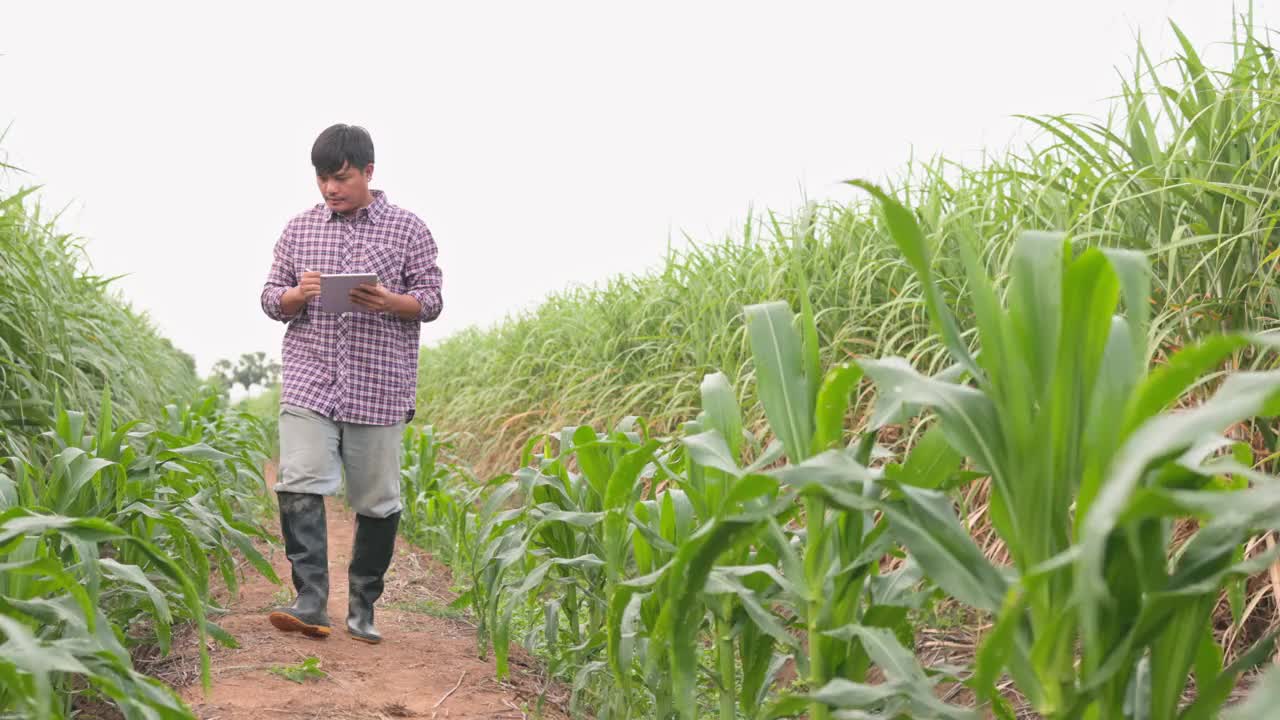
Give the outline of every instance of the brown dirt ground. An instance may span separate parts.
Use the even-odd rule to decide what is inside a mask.
[[[210,618],[236,638],[241,646],[233,650],[212,644],[212,686],[206,694],[200,686],[194,638],[175,639],[175,652],[146,670],[176,686],[183,699],[201,720],[251,720],[279,718],[382,720],[390,718],[563,718],[567,692],[539,675],[535,662],[513,647],[511,679],[498,683],[492,662],[479,659],[474,627],[463,618],[405,608],[444,608],[452,599],[447,570],[401,538],[387,578],[387,589],[376,607],[376,621],[385,641],[375,646],[353,640],[345,631],[347,574],[353,536],[353,515],[333,498],[327,505],[331,589],[328,610],[334,631],[328,639],[316,640],[274,629],[266,618],[272,608],[292,598],[288,563],[281,546],[261,548],[286,586],[277,586],[248,567],[238,597],[228,604],[229,613]],[[274,668],[298,665],[312,655],[328,677],[296,683],[269,671]]]

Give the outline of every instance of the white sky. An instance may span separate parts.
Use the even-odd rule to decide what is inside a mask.
[[[1003,148],[1016,134],[1015,113],[1102,112],[1119,86],[1115,69],[1129,70],[1138,31],[1156,58],[1170,57],[1176,41],[1164,20],[1175,19],[1201,50],[1231,37],[1231,0],[1000,0],[889,2],[577,2],[321,3],[315,2],[121,3],[0,0],[0,127],[12,124],[0,155],[31,172],[22,184],[42,184],[46,209],[65,209],[60,228],[85,237],[94,268],[103,275],[124,274],[116,287],[207,371],[217,359],[262,349],[277,357],[284,327],[263,316],[257,302],[275,241],[288,218],[318,201],[308,152],[316,134],[334,121],[361,124],[372,132],[378,159],[374,186],[424,219],[438,240],[446,310],[422,335],[427,344],[470,325],[488,326],[562,288],[654,267],[683,232],[707,242],[739,227],[749,207],[791,211],[804,200],[854,197],[841,179],[893,174],[911,154],[974,157],[982,147]],[[1280,1],[1256,0],[1258,25],[1278,26]]]

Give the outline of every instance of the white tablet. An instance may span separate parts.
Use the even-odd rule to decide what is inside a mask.
[[[365,284],[376,285],[378,281],[375,273],[350,273],[346,274],[321,274],[320,308],[323,312],[334,313],[357,312],[371,312],[355,303],[350,299],[350,292],[358,286]]]

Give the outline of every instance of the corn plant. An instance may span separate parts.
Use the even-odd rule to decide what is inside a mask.
[[[957,366],[955,371],[929,378],[897,358],[859,362],[878,389],[872,428],[930,409],[949,448],[991,479],[990,512],[993,526],[1008,548],[1013,568],[999,570],[983,557],[962,527],[947,496],[931,489],[908,463],[894,481],[900,493],[888,514],[896,532],[931,579],[960,601],[998,617],[979,651],[972,686],[1002,716],[1013,717],[996,688],[1001,673],[1007,671],[1038,713],[1050,718],[1216,717],[1240,673],[1266,657],[1273,634],[1229,665],[1212,632],[1211,616],[1222,591],[1273,561],[1274,553],[1242,560],[1243,544],[1254,532],[1277,526],[1274,504],[1280,483],[1251,470],[1245,453],[1218,434],[1235,423],[1280,411],[1280,372],[1232,374],[1210,398],[1187,410],[1169,408],[1222,360],[1252,344],[1279,346],[1272,338],[1238,335],[1212,337],[1188,346],[1148,373],[1149,269],[1142,255],[1122,250],[1076,249],[1060,234],[1024,233],[1015,248],[1008,294],[1002,304],[973,247],[959,245],[974,303],[979,353],[971,352],[932,275],[939,239],[925,237],[911,212],[874,186],[857,183],[876,197],[884,211],[884,222],[924,287],[930,317]],[[1196,519],[1199,530],[1180,546],[1173,542],[1173,522],[1185,518]],[[1179,701],[1194,676],[1197,699],[1185,707]]]
[[[517,604],[541,599],[543,623],[535,628],[554,668],[577,668],[575,701],[593,677],[606,669],[605,656],[616,658],[618,637],[609,602],[621,582],[629,577],[633,566],[633,506],[647,487],[663,479],[652,465],[659,441],[647,438],[636,418],[626,418],[610,433],[599,433],[587,426],[565,429],[556,437],[534,437],[525,448],[526,464],[511,480],[525,500],[522,519],[525,529],[519,545],[526,554],[521,576],[512,578],[508,589],[512,598],[504,608],[503,623],[508,625]],[[626,713],[626,696],[605,692],[606,707],[599,709],[602,718]],[[618,677],[619,664],[607,663],[621,687],[629,687],[626,677]],[[543,453],[532,453],[540,442]]]
[[[772,599],[773,580],[763,570],[777,564],[777,552],[765,542],[753,547],[742,542],[722,555],[708,577],[703,599],[710,614],[710,631],[714,640],[715,658],[714,689],[717,695],[719,718],[732,718],[755,713],[763,704],[787,658],[777,647],[795,647],[795,639],[778,625],[751,619],[764,617],[763,609]],[[753,472],[779,459],[783,447],[776,442],[764,449],[755,434],[744,431],[741,412],[727,377],[719,372],[706,375],[701,386],[703,412],[685,427],[685,445],[689,450],[678,498],[692,506],[696,513],[681,513],[676,534],[666,534],[675,550],[699,525],[712,518],[724,517],[738,510],[737,495],[750,485],[738,485],[737,461],[748,453],[753,459],[750,468]],[[720,453],[718,462],[705,465],[696,459],[706,449]],[[776,488],[766,482],[767,492],[754,501],[758,506],[776,499]],[[723,466],[732,465],[736,471],[730,472]],[[664,515],[672,514],[664,504]]]
[[[198,634],[203,681],[208,682],[207,636],[230,645],[235,641],[207,619],[213,610],[208,579],[215,567],[233,593],[238,581],[236,551],[270,579],[276,577],[251,540],[269,537],[256,523],[267,503],[261,468],[270,442],[260,421],[230,411],[222,394],[197,387],[194,360],[157,334],[150,322],[111,290],[111,280],[92,274],[78,241],[43,220],[32,190],[7,191],[11,168],[0,164],[0,717],[67,718],[80,694],[108,700],[127,718],[185,718],[191,715],[170,689],[134,670],[129,651],[144,643],[168,652],[174,625],[191,624]]]
[[[73,675],[80,677],[90,690],[113,701],[127,717],[190,717],[189,712],[167,687],[134,671],[128,649],[141,642],[154,643],[167,654],[173,624],[191,622],[200,638],[201,679],[208,683],[207,633],[227,645],[235,641],[208,620],[210,557],[234,592],[238,576],[232,551],[237,548],[261,573],[278,582],[270,566],[251,544],[252,537],[268,537],[254,520],[261,487],[262,437],[250,418],[226,415],[218,397],[204,396],[186,407],[172,406],[162,430],[131,422],[115,427],[110,394],[104,393],[93,428],[83,413],[57,408],[54,426],[28,445],[31,457],[10,457],[0,469],[0,610],[0,631],[4,638],[0,660],[0,710],[21,711],[23,717],[64,717],[69,711]],[[217,441],[225,450],[214,449],[205,440]]]
[[[865,469],[875,448],[872,435],[863,434],[850,446],[844,446],[844,421],[862,372],[854,365],[837,365],[818,383],[817,353],[809,350],[817,341],[811,312],[802,299],[802,314],[796,318],[784,302],[746,307],[760,393],[771,428],[790,463],[779,469],[761,471],[777,457],[768,452],[752,466],[739,470],[719,430],[687,439],[697,458],[733,479],[735,496],[749,496],[767,488],[752,500],[766,514],[754,527],[742,530],[742,538],[769,551],[750,550],[748,563],[734,563],[735,548],[722,555],[708,576],[708,587],[728,586],[752,623],[796,661],[810,692],[781,695],[769,706],[759,696],[747,714],[779,717],[806,710],[810,718],[830,717],[832,710],[882,712],[889,718],[899,711],[943,717],[968,717],[967,711],[936,701],[932,689],[937,682],[954,678],[947,668],[923,668],[910,659],[913,634],[907,615],[926,595],[916,588],[922,575],[910,560],[891,572],[881,572],[881,564],[894,550],[894,538],[885,515],[876,515],[882,491],[874,473]],[[834,457],[840,466],[861,469],[862,485],[845,491],[864,501],[862,505],[842,503],[830,486]],[[893,682],[874,688],[866,684],[871,666],[878,665]],[[745,668],[761,659],[743,655],[744,681],[751,679]],[[789,630],[793,624],[803,631],[803,644]],[[755,579],[754,588],[738,580]],[[732,421],[714,423],[732,429]]]
[[[148,600],[142,607],[161,623],[172,617],[170,602],[157,586],[159,576],[176,586],[179,599],[195,619],[202,638],[204,612],[196,589],[182,570],[154,546],[96,518],[75,518],[37,513],[21,507],[11,507],[0,514],[0,549],[4,556],[5,573],[0,578],[0,631],[5,636],[0,651],[0,707],[23,713],[23,717],[50,718],[67,716],[67,696],[63,688],[72,674],[85,678],[94,690],[114,700],[127,717],[184,718],[190,716],[172,691],[162,684],[135,671],[118,631],[98,604],[104,589],[138,588]],[[100,555],[98,544],[111,541],[134,546],[149,557],[150,575],[137,566]],[[207,679],[207,663],[201,666]]]
[[[464,503],[480,505],[468,523],[474,528],[474,540],[460,547],[462,551],[454,563],[462,569],[466,589],[451,605],[457,609],[469,609],[477,621],[477,644],[482,658],[486,658],[490,648],[494,649],[499,677],[505,677],[510,624],[504,621],[500,606],[509,571],[523,560],[522,529],[519,523],[520,509],[505,507],[518,488],[508,481],[511,475],[501,475],[490,480],[488,484],[471,488],[464,496]]]
[[[473,516],[467,489],[476,487],[473,479],[465,475],[465,470],[455,463],[444,460],[452,445],[438,435],[432,426],[420,428],[410,427],[405,429],[401,470],[403,507],[402,532],[416,543],[431,551],[436,557],[449,564],[456,575],[463,572],[462,561],[466,554],[466,548],[475,541],[471,520]]]
[[[760,397],[777,443],[745,468],[740,466],[742,416],[724,375],[710,374],[702,384],[704,411],[683,442],[688,450],[688,473],[675,476],[700,513],[699,526],[682,539],[661,571],[625,584],[631,590],[612,604],[623,611],[621,625],[631,631],[638,615],[647,629],[650,663],[660,657],[651,646],[665,647],[671,707],[658,704],[658,716],[696,717],[697,644],[708,618],[715,644],[720,718],[736,718],[739,709],[752,716],[764,710],[763,701],[779,666],[775,645],[795,659],[812,693],[784,698],[767,712],[778,717],[806,707],[811,718],[829,718],[831,707],[852,709],[847,697],[834,695],[861,686],[872,663],[890,663],[889,673],[905,667],[900,661],[912,639],[906,620],[911,589],[921,576],[909,563],[888,577],[879,577],[879,564],[893,546],[885,519],[874,517],[874,508],[832,505],[820,477],[828,470],[812,460],[834,453],[858,468],[868,463],[873,446],[870,434],[850,448],[842,447],[845,417],[862,371],[843,363],[821,378],[816,325],[803,274],[793,263],[793,276],[800,291],[802,312],[798,319],[784,302],[748,306],[745,310]],[[929,699],[932,680],[926,670],[915,665],[909,678],[864,705],[877,708],[924,707],[959,718],[966,713]],[[743,687],[740,709],[735,693],[734,639],[739,639]],[[792,463],[784,470],[763,471],[784,454]],[[805,526],[783,530],[802,510]],[[872,482],[865,489],[871,503],[880,491]],[[789,630],[796,623],[803,632],[803,644]],[[646,602],[655,604],[656,613],[644,613]]]

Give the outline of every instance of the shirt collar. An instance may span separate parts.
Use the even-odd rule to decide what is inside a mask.
[[[386,210],[388,203],[384,192],[380,190],[371,190],[374,199],[370,205],[357,211],[351,219],[357,219],[363,217],[367,218],[373,224],[377,225]],[[326,205],[323,206],[327,214],[326,221],[332,221],[341,217],[341,216]]]

